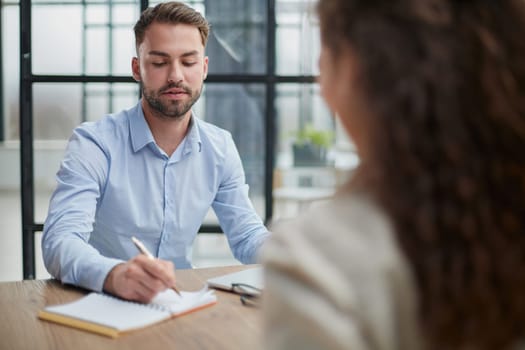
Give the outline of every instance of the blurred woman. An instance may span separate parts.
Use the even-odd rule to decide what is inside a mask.
[[[273,349],[524,349],[525,322],[525,1],[455,0],[320,0],[318,6],[321,34],[320,83],[325,101],[336,114],[356,146],[361,161],[355,175],[329,203],[314,208],[291,222],[273,227],[274,235],[262,253],[267,269],[265,313],[267,347]]]

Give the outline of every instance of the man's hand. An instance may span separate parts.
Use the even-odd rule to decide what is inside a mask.
[[[145,303],[149,302],[157,293],[175,285],[175,270],[173,262],[156,259],[151,259],[141,253],[127,262],[117,265],[110,271],[105,280],[103,288],[106,292],[110,293],[125,299],[137,301]]]

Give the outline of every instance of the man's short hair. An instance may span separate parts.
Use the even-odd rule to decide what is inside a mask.
[[[209,24],[205,18],[196,10],[180,2],[172,1],[157,4],[155,7],[150,7],[143,11],[139,19],[134,27],[136,51],[144,40],[146,30],[153,22],[174,24],[185,24],[195,26],[199,31],[203,45],[206,46],[210,28]]]

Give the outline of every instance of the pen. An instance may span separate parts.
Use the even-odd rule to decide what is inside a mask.
[[[131,239],[137,248],[140,252],[141,253],[145,255],[150,259],[155,259],[155,258],[147,249],[142,242],[133,236],[132,235]],[[173,289],[180,297],[181,295],[179,291],[175,285],[174,285],[170,288]]]

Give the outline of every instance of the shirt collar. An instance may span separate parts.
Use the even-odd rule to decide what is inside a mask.
[[[194,150],[200,153],[202,143],[200,133],[199,121],[194,112],[192,110],[192,114],[190,122],[190,129],[186,137],[186,142],[183,152],[184,156]]]
[[[138,151],[147,145],[155,142],[149,126],[146,121],[143,112],[140,100],[139,103],[131,110],[130,121],[130,128],[131,140],[134,152]],[[183,155],[189,153],[193,150],[200,152],[202,143],[200,133],[199,122],[193,111],[190,122],[190,129],[186,137],[186,141],[184,145]]]
[[[131,140],[134,152],[138,151],[150,143],[154,143],[154,139],[152,134],[146,121],[143,112],[140,100],[139,103],[131,110],[130,121],[130,128]]]

